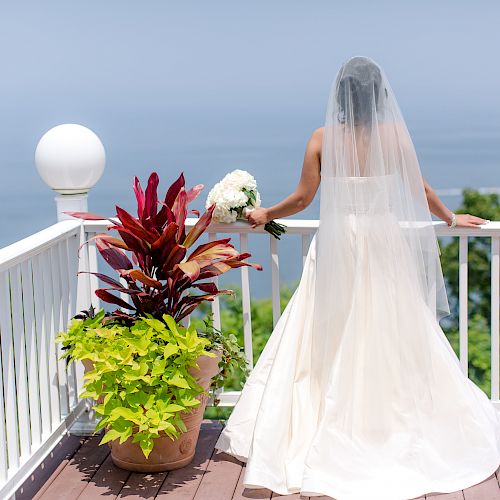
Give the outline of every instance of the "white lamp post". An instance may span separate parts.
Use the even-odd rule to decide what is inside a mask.
[[[92,130],[77,124],[64,124],[55,127],[46,132],[39,141],[35,153],[35,160],[37,171],[44,182],[59,194],[56,197],[58,220],[72,218],[62,212],[68,211],[88,211],[87,201],[88,191],[95,185],[102,175],[105,164],[105,151],[102,143],[99,138]]]

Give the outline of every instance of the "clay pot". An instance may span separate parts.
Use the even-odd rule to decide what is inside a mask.
[[[82,363],[84,367],[84,373],[94,370],[94,366],[93,362],[87,359],[83,359],[82,362]],[[102,404],[104,400],[104,395],[101,395],[96,402],[96,404]]]
[[[197,396],[201,404],[188,413],[184,413],[182,418],[187,428],[187,432],[182,433],[178,439],[173,440],[163,432],[160,437],[154,440],[154,446],[148,458],[145,457],[138,443],[132,443],[132,437],[121,444],[116,440],[109,443],[111,450],[111,456],[114,464],[123,469],[138,472],[155,472],[166,471],[180,468],[190,463],[194,456],[201,425],[208,398],[207,394],[203,393]],[[193,367],[188,370],[196,379],[198,384],[207,392],[212,379],[219,371],[218,363],[221,361],[222,350],[212,350],[217,356],[212,358],[204,355],[198,357],[196,361],[200,369]]]

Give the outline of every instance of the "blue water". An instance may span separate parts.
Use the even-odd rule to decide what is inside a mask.
[[[145,183],[149,172],[156,169],[160,176],[160,192],[164,191],[182,170],[185,175],[188,187],[203,182],[205,188],[199,198],[192,204],[192,208],[203,209],[206,196],[211,186],[227,172],[235,168],[247,169],[256,177],[264,206],[274,204],[293,191],[299,179],[305,145],[310,133],[318,125],[310,118],[284,123],[271,117],[261,123],[254,117],[243,129],[233,128],[228,124],[211,127],[208,119],[193,125],[184,117],[176,128],[164,125],[158,118],[138,115],[137,123],[121,122],[118,116],[113,116],[97,130],[107,150],[107,163],[104,175],[89,195],[89,210],[104,215],[114,215],[115,203],[132,211],[134,207],[132,180],[135,174]],[[500,187],[500,127],[485,126],[481,129],[462,123],[424,124],[415,119],[408,123],[417,151],[423,175],[435,189],[474,187]],[[0,161],[3,177],[0,205],[1,221],[0,246],[4,246],[56,222],[54,194],[39,178],[33,163],[33,153],[41,132],[28,127],[24,135],[19,132],[14,141],[4,135],[0,142]],[[283,282],[292,282],[300,277],[300,238],[291,236],[279,243],[281,254],[280,275]],[[258,236],[250,238],[251,260],[268,266],[268,239]],[[252,292],[259,296],[270,295],[270,273],[251,270]],[[319,192],[312,204],[294,217],[312,219],[319,217]],[[443,197],[443,201],[453,210],[460,202],[460,197]],[[225,282],[238,279],[239,273],[234,273],[224,278]]]

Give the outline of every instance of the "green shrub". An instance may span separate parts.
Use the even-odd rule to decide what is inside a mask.
[[[217,355],[204,349],[212,343],[198,334],[193,324],[186,328],[176,323],[172,316],[164,315],[163,322],[150,316],[136,318],[133,324],[106,323],[103,327],[104,310],[92,317],[73,320],[67,331],[60,333],[56,340],[62,343],[68,361],[87,360],[93,363],[95,369],[85,374],[84,392],[80,396],[104,400],[94,408],[96,413],[102,417],[95,431],[106,428],[106,432],[100,444],[117,439],[122,443],[133,435],[133,442],[138,442],[144,454],[148,458],[155,440],[162,431],[173,439],[187,430],[180,414],[201,404],[195,397],[204,391],[188,371],[189,367],[197,367],[196,358],[202,354],[213,358]]]

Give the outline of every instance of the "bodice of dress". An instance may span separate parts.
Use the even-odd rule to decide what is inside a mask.
[[[385,214],[391,212],[393,208],[397,186],[397,178],[395,174],[365,177],[361,176],[351,177],[333,177],[327,180],[333,183],[333,204],[341,213],[358,214]]]

